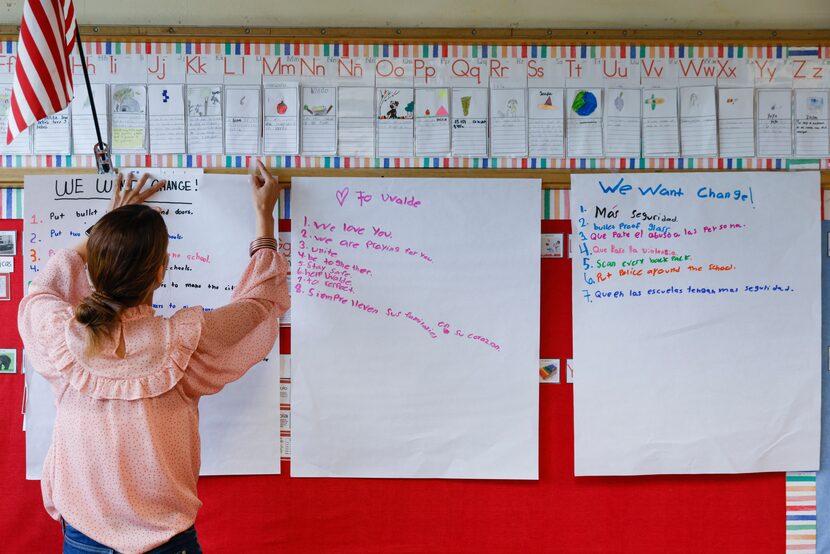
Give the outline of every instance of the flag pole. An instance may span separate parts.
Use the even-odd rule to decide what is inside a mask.
[[[81,61],[85,81],[96,133],[98,142],[93,148],[93,154],[94,154],[99,174],[111,173],[112,169],[109,146],[103,142],[96,109],[93,93],[91,86],[79,29],[80,26],[76,24],[76,42]]]

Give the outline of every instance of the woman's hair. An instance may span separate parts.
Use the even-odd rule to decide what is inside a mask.
[[[75,311],[75,318],[88,329],[87,353],[92,354],[98,352],[104,339],[110,337],[116,326],[122,309],[141,304],[154,289],[159,269],[166,261],[168,238],[166,225],[161,215],[155,210],[144,205],[133,204],[120,207],[104,215],[91,231],[87,245],[88,259],[88,271],[94,292],[84,299]]]

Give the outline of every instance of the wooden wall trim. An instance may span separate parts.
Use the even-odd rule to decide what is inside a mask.
[[[457,168],[450,169],[426,168],[377,169],[371,168],[337,169],[311,168],[275,168],[271,171],[282,181],[290,182],[293,177],[365,177],[369,178],[382,177],[459,178],[536,178],[542,179],[542,189],[570,189],[570,175],[576,173],[649,173],[653,172],[676,173],[680,171],[712,172],[717,170],[619,170],[608,169],[579,171],[548,169],[479,169]],[[0,188],[23,188],[23,177],[27,174],[37,175],[52,174],[89,174],[95,171],[90,168],[22,168],[0,170]],[[248,170],[232,168],[205,168],[205,173],[247,174]],[[823,170],[820,177],[822,189],[830,190],[830,171]],[[728,170],[733,171],[760,171],[758,170]]]
[[[564,44],[659,45],[677,44],[740,45],[830,45],[830,29],[765,29],[743,30],[689,29],[621,29],[481,28],[333,27],[230,27],[101,25],[81,25],[81,33],[85,41],[214,42],[282,42],[286,41],[308,43],[335,42],[362,43],[406,43],[511,44],[560,45]],[[17,40],[19,26],[1,25],[0,36],[3,40]]]

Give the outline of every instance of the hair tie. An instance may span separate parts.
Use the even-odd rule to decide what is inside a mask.
[[[100,291],[94,291],[90,294],[90,298],[99,303],[105,305],[109,307],[116,312],[120,311],[121,307],[120,303],[114,300],[111,296],[104,292]]]

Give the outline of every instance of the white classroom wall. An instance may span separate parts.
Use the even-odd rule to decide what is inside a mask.
[[[139,2],[128,0],[74,0],[81,24],[247,26],[466,27],[637,28],[780,29],[830,29],[830,1],[822,0],[700,0],[693,2],[677,2],[670,0],[594,0],[588,3],[575,3],[570,0],[420,0],[416,2],[396,0],[314,0],[310,2],[296,2],[277,0],[143,0]],[[23,0],[8,0],[0,3],[0,24],[20,24]]]

